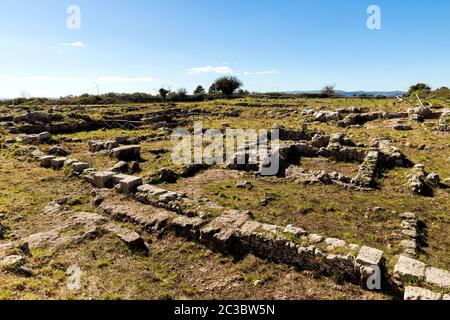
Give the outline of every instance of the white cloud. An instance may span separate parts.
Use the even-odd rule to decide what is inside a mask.
[[[279,74],[281,73],[277,70],[265,70],[267,71],[251,72],[244,72],[241,74],[245,76],[256,75],[270,75]]]
[[[225,74],[229,73],[229,74],[233,73],[233,71],[230,67],[226,66],[219,66],[215,67],[208,65],[209,66],[191,68],[191,69],[188,70],[188,74],[193,74],[208,73],[212,73]]]
[[[79,41],[71,43],[62,43],[61,46],[66,47],[83,48],[85,47],[85,44],[83,42]]]
[[[155,81],[154,80],[154,79],[150,77],[146,76],[140,77],[132,77],[114,76],[102,76],[97,78],[100,81],[123,81],[121,82],[130,81],[149,82]]]

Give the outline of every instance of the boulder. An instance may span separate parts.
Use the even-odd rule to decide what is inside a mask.
[[[158,172],[158,178],[160,182],[174,183],[178,180],[179,176],[176,172],[169,168],[161,168]]]
[[[123,161],[119,161],[111,168],[106,171],[109,171],[117,173],[128,173],[130,170],[129,165],[127,162]]]
[[[50,148],[49,153],[52,155],[64,157],[69,155],[69,151],[68,150],[61,146],[54,146]]]

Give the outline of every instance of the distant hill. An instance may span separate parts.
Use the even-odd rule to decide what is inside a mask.
[[[375,96],[382,96],[393,97],[397,95],[400,96],[405,94],[405,92],[401,91],[348,91],[336,90],[337,93],[343,96],[349,96],[347,97],[354,96],[368,95]],[[289,91],[284,93],[291,94],[306,94],[304,93],[316,94],[320,93],[320,90],[317,90],[313,91]]]

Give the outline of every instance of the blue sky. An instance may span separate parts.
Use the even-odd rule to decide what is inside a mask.
[[[223,74],[236,74],[250,91],[314,90],[333,83],[341,90],[401,90],[416,82],[425,82],[434,87],[449,86],[450,62],[450,0],[421,1],[405,0],[277,0],[130,0],[126,1],[112,0],[0,0],[0,97],[15,97],[27,93],[33,96],[55,97],[69,94],[96,93],[96,83],[101,92],[154,92],[163,85],[173,90],[184,87],[191,91],[199,84],[208,87],[214,79]],[[370,31],[366,26],[368,6],[374,4],[380,6],[382,29]],[[69,5],[78,5],[81,10],[81,30],[69,30],[65,24],[69,16],[66,11]]]

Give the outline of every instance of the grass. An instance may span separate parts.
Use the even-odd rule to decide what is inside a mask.
[[[58,251],[34,251],[29,263],[37,277],[30,279],[19,279],[15,274],[0,274],[0,299],[80,299],[94,298],[109,299],[244,298],[284,297],[291,298],[353,298],[370,297],[354,288],[334,289],[332,279],[313,279],[307,275],[251,257],[237,263],[230,257],[214,253],[198,245],[178,239],[157,239],[147,236],[152,254],[150,259],[133,254],[121,243],[106,234],[77,246]],[[398,213],[408,211],[417,212],[428,228],[427,246],[423,248],[420,259],[434,266],[447,269],[450,258],[450,190],[435,190],[434,199],[411,195],[405,186],[408,169],[398,168],[384,172],[380,182],[380,189],[373,192],[360,192],[333,185],[304,185],[273,179],[256,179],[254,175],[220,171],[221,167],[217,166],[193,178],[181,179],[175,184],[162,186],[167,189],[186,191],[190,196],[198,198],[205,197],[228,208],[252,210],[254,218],[260,222],[283,225],[292,224],[311,232],[344,239],[348,242],[369,245],[382,249],[391,257],[400,252],[391,234],[400,228]],[[61,172],[39,168],[36,164],[16,159],[8,149],[0,149],[0,212],[6,213],[6,220],[2,221],[10,231],[15,231],[24,236],[45,230],[51,219],[41,215],[42,208],[51,201],[65,199],[63,205],[68,209],[76,211],[93,211],[87,185]],[[249,99],[221,100],[198,103],[177,103],[176,107],[185,110],[199,108],[218,113],[204,118],[204,128],[219,128],[226,125],[232,128],[270,128],[277,123],[296,130],[305,119],[300,111],[307,108],[327,110],[356,106],[366,107],[371,111],[405,111],[409,105],[396,103],[391,99]],[[448,134],[432,131],[430,127],[417,123],[411,123],[414,130],[406,132],[395,131],[383,121],[377,120],[366,124],[364,128],[340,128],[333,124],[315,123],[308,127],[331,133],[343,132],[356,143],[370,144],[371,139],[388,136],[414,163],[424,163],[428,172],[436,172],[444,179],[450,176],[450,140]],[[156,134],[160,131],[144,127],[142,130],[102,130],[58,135],[83,139],[83,143],[60,143],[71,151],[70,157],[87,162],[94,168],[101,170],[111,167],[116,161],[101,153],[92,154],[88,151],[87,140],[110,140],[124,134],[134,137],[145,134]],[[167,140],[142,142],[142,155],[146,162],[141,163],[142,177],[147,177],[162,167],[179,168],[171,163],[170,152],[158,158],[148,152],[149,149],[171,149],[174,142]],[[134,113],[147,113],[162,110],[161,104],[140,104],[136,105],[86,106],[84,111],[75,111],[96,118]],[[307,159],[302,159],[301,166],[310,170],[332,170],[354,176],[359,164]],[[83,292],[69,292],[65,285],[65,267],[77,260],[84,273]],[[238,180],[250,181],[254,187],[250,190],[235,188]],[[224,116],[223,111],[239,110],[241,115],[237,118]],[[364,217],[373,207],[383,207],[384,211]],[[72,106],[62,106],[62,113],[74,112]],[[272,199],[265,207],[260,204],[269,194]],[[3,107],[3,111],[16,114],[23,112]],[[200,118],[188,117],[180,120],[197,120]],[[4,133],[1,139],[14,136]],[[423,151],[418,148],[422,143],[426,146]],[[284,278],[295,279],[292,284]],[[51,146],[42,146],[45,152]]]

